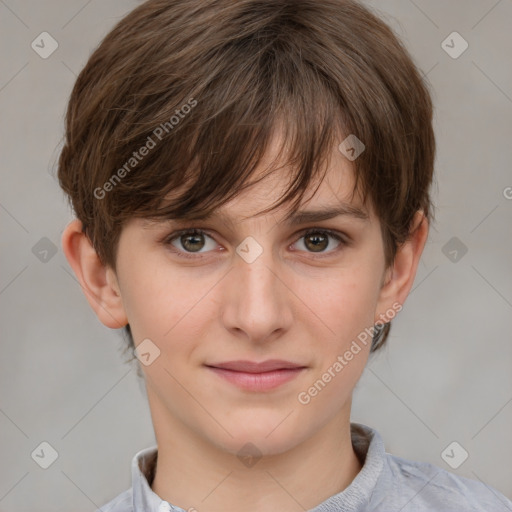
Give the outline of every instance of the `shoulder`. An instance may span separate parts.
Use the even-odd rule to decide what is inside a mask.
[[[131,488],[123,492],[113,499],[104,505],[99,508],[96,512],[133,512],[133,495],[132,488]]]
[[[438,510],[464,512],[512,511],[512,502],[497,490],[480,481],[462,477],[429,463],[412,461],[386,453],[380,484],[384,492],[374,495],[378,503],[385,503],[390,499],[403,512],[418,512]]]

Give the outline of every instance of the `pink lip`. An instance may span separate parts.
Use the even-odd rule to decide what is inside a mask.
[[[238,360],[218,363],[208,364],[207,366],[240,372],[251,373],[260,373],[283,369],[291,369],[304,368],[304,366],[299,364],[293,363],[289,361],[275,359],[271,359],[259,363],[246,360]]]
[[[243,389],[255,391],[264,391],[273,389],[291,380],[299,374],[305,367],[288,361],[278,360],[269,360],[259,363],[248,361],[233,361],[211,365],[205,365],[211,370],[221,377]]]

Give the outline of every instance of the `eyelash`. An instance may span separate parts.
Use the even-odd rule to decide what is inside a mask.
[[[169,249],[180,257],[197,260],[203,257],[200,253],[189,253],[178,250],[173,246],[171,242],[183,235],[206,235],[213,239],[213,236],[203,229],[195,228],[189,228],[187,229],[179,230],[172,233],[161,240],[161,243],[169,248]],[[312,234],[318,234],[327,235],[333,238],[341,244],[338,247],[326,253],[320,253],[317,255],[310,253],[316,259],[325,257],[339,250],[341,247],[349,245],[349,243],[343,235],[339,232],[324,228],[309,228],[298,233],[298,240]]]

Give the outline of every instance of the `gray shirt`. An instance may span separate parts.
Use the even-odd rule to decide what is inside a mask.
[[[512,512],[512,501],[493,488],[479,481],[461,477],[428,463],[411,461],[386,453],[382,439],[376,430],[358,423],[351,423],[351,433],[353,447],[363,466],[359,473],[345,490],[332,496],[308,512],[424,512],[428,511],[445,512]],[[132,487],[99,509],[103,512],[188,512],[163,500],[151,490],[158,448],[154,446],[140,451],[132,459]]]

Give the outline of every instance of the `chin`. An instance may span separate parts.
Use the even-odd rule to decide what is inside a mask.
[[[245,421],[239,424],[231,423],[228,430],[233,437],[224,433],[222,440],[216,440],[216,444],[224,450],[234,455],[240,455],[241,450],[250,452],[254,451],[254,456],[273,455],[277,455],[285,452],[297,445],[301,440],[301,435],[306,436],[306,432],[298,432],[297,426],[287,422],[288,420],[283,421],[287,414],[282,414],[278,421],[273,417],[267,421],[251,422]]]

